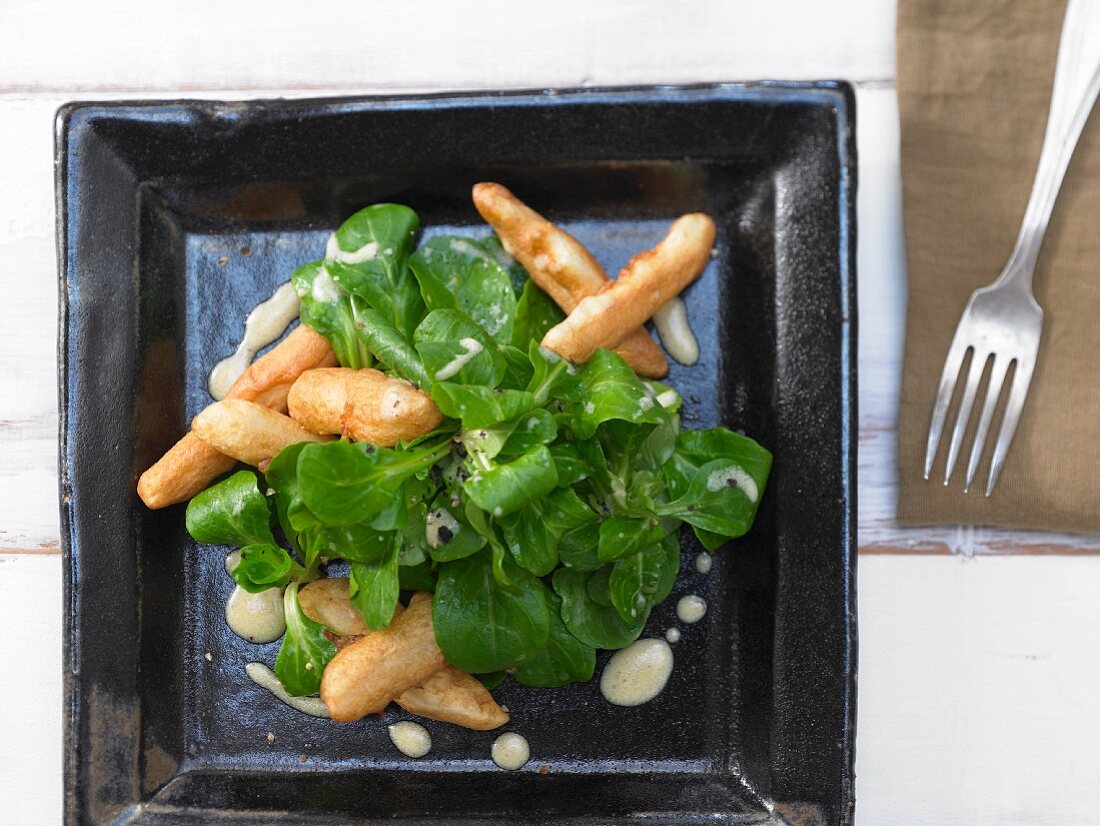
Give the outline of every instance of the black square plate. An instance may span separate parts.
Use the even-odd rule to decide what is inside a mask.
[[[61,493],[66,577],[66,814],[70,823],[137,822],[406,821],[442,823],[846,823],[851,820],[854,722],[854,152],[852,91],[845,84],[761,84],[296,101],[75,104],[59,113],[57,162],[61,256]],[[427,228],[470,231],[481,223],[469,202],[470,185],[495,179],[582,238],[612,272],[680,213],[701,209],[716,218],[718,253],[686,297],[705,356],[691,369],[675,367],[671,380],[686,395],[686,425],[740,427],[775,451],[774,473],[754,531],[718,554],[709,577],[697,573],[688,541],[678,588],[650,620],[646,635],[659,636],[674,623],[677,597],[701,592],[712,606],[702,623],[684,627],[671,683],[656,701],[631,710],[609,706],[593,684],[537,692],[510,683],[496,692],[531,743],[532,759],[523,772],[500,772],[488,758],[493,735],[432,724],[434,750],[419,762],[399,757],[378,718],[342,726],[296,714],[250,682],[242,666],[251,659],[273,660],[276,645],[256,649],[228,633],[221,610],[231,584],[214,549],[196,547],[184,530],[182,507],[151,513],[135,498],[135,480],[207,402],[206,374],[239,338],[245,313],[301,263],[319,257],[327,233],[351,212],[373,201],[397,201],[415,208]]]

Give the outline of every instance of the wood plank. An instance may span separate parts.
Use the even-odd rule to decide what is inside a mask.
[[[336,0],[308,13],[295,0],[249,0],[217,4],[170,2],[158,4],[155,14],[139,11],[127,0],[79,4],[56,0],[8,0],[0,8],[0,92],[126,92],[160,90],[179,92],[338,89],[364,91],[408,89],[502,88],[681,82],[703,79],[847,77],[862,81],[893,78],[894,3],[889,0],[846,0],[842,11],[834,4],[795,0],[780,3],[721,3],[685,0],[672,8],[661,0],[602,3],[568,0],[536,6],[511,0],[488,0],[475,6],[441,0],[417,3],[362,3],[357,0]]]
[[[0,661],[6,665],[0,671],[0,766],[0,801],[4,802],[0,821],[12,824],[60,824],[63,798],[62,783],[62,586],[61,559],[55,556],[6,556],[0,556],[0,588],[5,596],[0,602]]]
[[[1100,680],[1100,651],[1095,632],[1100,626],[1100,558],[905,558],[867,555],[859,560],[859,605],[860,662],[856,777],[857,823],[878,826],[1028,826],[1095,823],[1100,809],[1100,755],[1094,745],[1100,737],[1100,706],[1095,699]]]

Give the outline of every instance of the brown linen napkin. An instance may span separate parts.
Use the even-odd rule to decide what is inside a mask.
[[[1065,2],[1056,0],[899,0],[897,31],[897,84],[900,112],[904,218],[907,246],[909,297],[899,425],[899,522],[903,524],[992,524],[1035,529],[1100,533],[1100,116],[1094,111],[1067,172],[1035,272],[1035,295],[1045,313],[1041,347],[1027,402],[1001,477],[990,499],[983,496],[989,455],[1000,420],[995,418],[974,491],[962,494],[969,441],[965,446],[949,487],[942,486],[949,432],[945,433],[931,481],[922,479],[923,460],[934,395],[953,333],[970,292],[994,279],[1010,255],[1026,205],[1042,144]]]

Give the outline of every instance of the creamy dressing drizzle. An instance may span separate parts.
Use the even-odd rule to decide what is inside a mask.
[[[669,389],[658,394],[656,398],[658,403],[665,408],[670,408],[674,406],[679,399],[679,395],[675,390]]]
[[[528,741],[521,735],[510,732],[501,735],[494,741],[491,750],[492,760],[501,768],[507,770],[517,770],[528,762],[530,754]]]
[[[388,732],[391,740],[397,749],[406,756],[412,758],[419,758],[425,756],[430,751],[432,744],[429,732],[421,725],[411,721],[402,721],[388,726]]]
[[[426,540],[430,548],[437,549],[451,541],[461,531],[461,525],[447,509],[436,509],[428,513],[425,524],[426,534]]]
[[[232,631],[243,639],[258,644],[272,642],[285,634],[285,619],[281,589],[273,588],[252,595],[237,585],[227,601],[225,612],[227,623]],[[230,576],[241,561],[241,550],[237,549],[228,554],[225,561],[225,570]]]
[[[227,623],[232,631],[241,638],[256,644],[265,644],[278,640],[285,632],[286,628],[281,589],[273,588],[256,593],[249,593],[237,585],[226,603],[225,614]]]
[[[701,574],[707,574],[711,571],[713,560],[712,556],[707,552],[703,551],[696,557],[695,564],[696,570]]]
[[[688,321],[686,307],[682,299],[676,296],[657,310],[652,319],[667,352],[678,362],[685,365],[695,364],[699,357],[699,346]]]
[[[693,594],[682,597],[677,603],[676,612],[679,619],[684,623],[691,624],[698,622],[705,616],[707,609],[707,603],[702,597]]]
[[[268,690],[285,704],[310,716],[326,718],[331,717],[323,701],[318,697],[296,697],[289,695],[278,679],[274,672],[265,664],[258,662],[250,662],[245,667],[246,674],[258,685]]]
[[[738,487],[743,491],[750,502],[755,503],[758,497],[758,489],[754,479],[742,468],[734,465],[711,472],[707,479],[707,487],[709,491],[716,492],[725,487]]]
[[[380,245],[376,242],[370,242],[356,250],[348,252],[342,249],[334,232],[329,238],[326,247],[325,260],[349,264],[365,263],[377,257]],[[392,254],[392,250],[388,250],[389,254]]]
[[[216,400],[223,400],[233,384],[251,363],[258,351],[279,338],[285,330],[299,315],[299,298],[291,283],[287,282],[281,286],[266,300],[257,305],[246,318],[244,336],[234,353],[217,364],[210,373],[208,385],[211,396]]]
[[[605,700],[617,706],[636,706],[652,700],[663,690],[672,672],[673,658],[671,649],[664,639],[641,639],[614,654],[605,667],[600,679],[600,688]]]
[[[343,290],[329,272],[326,266],[322,264],[319,271],[311,283],[310,294],[313,300],[319,303],[336,303],[343,296]]]
[[[465,351],[457,355],[434,375],[437,380],[441,381],[449,379],[458,373],[465,365],[483,351],[483,345],[474,338],[462,338],[459,343]]]
[[[481,249],[468,240],[460,238],[451,239],[450,247],[453,252],[463,255],[468,255],[476,257],[485,257],[486,253]]]

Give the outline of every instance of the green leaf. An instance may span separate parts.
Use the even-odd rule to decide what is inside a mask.
[[[598,516],[572,489],[560,488],[547,497],[537,499],[502,523],[503,532],[509,548],[519,565],[537,576],[549,574],[559,563],[559,545],[566,534],[583,525],[596,522]]]
[[[564,566],[583,572],[589,572],[598,569],[602,564],[598,557],[598,547],[600,522],[594,521],[569,531],[563,535],[558,547],[559,558]]]
[[[565,315],[551,298],[545,293],[532,280],[527,280],[517,305],[511,337],[511,344],[521,350],[526,351],[531,343],[540,344],[545,333],[564,319]]]
[[[300,300],[300,318],[302,323],[310,327],[328,339],[341,366],[357,369],[372,366],[371,352],[360,333],[361,320],[358,314],[367,307],[362,300],[349,294],[335,282],[322,260],[304,265],[292,274],[291,281]]]
[[[291,582],[284,593],[284,610],[287,628],[275,662],[275,674],[290,695],[300,696],[318,693],[324,668],[336,653],[336,647],[324,634],[324,626],[308,618],[300,608],[297,597],[298,583]]]
[[[661,545],[655,544],[625,555],[616,560],[612,568],[608,585],[612,604],[626,624],[634,622],[638,616],[649,611],[653,607],[667,556]]]
[[[444,414],[452,418],[460,419],[465,428],[484,428],[512,419],[535,407],[534,397],[526,391],[498,389],[475,385],[463,385],[446,382],[440,382],[431,387],[430,395]]]
[[[604,521],[600,527],[598,557],[601,562],[606,562],[635,553],[659,542],[665,533],[658,524],[652,524],[657,521],[644,518],[613,517]]]
[[[515,390],[523,390],[527,388],[534,376],[534,369],[528,356],[525,352],[511,346],[502,345],[499,349],[505,363],[505,374],[500,385],[504,388]]]
[[[499,452],[504,455],[513,455],[525,452],[536,446],[550,444],[557,436],[557,425],[552,415],[544,409],[536,408],[522,415],[512,423],[513,427],[509,436],[502,446]]]
[[[753,523],[770,467],[771,455],[752,440],[721,428],[715,428],[708,431],[686,431],[681,434],[677,461],[672,474],[680,474],[683,479],[690,479],[686,490],[682,490],[674,501],[658,507],[658,514],[678,518],[702,530],[726,537],[742,536]],[[697,467],[692,464],[704,459],[713,459]],[[682,481],[677,481],[677,487],[682,489]],[[670,472],[665,472],[665,479],[670,478]]]
[[[392,533],[379,531],[365,522],[353,525],[319,525],[308,528],[301,532],[300,537],[304,547],[312,553],[332,559],[342,559],[359,562],[371,562],[381,558],[392,544]]]
[[[397,329],[405,338],[409,338],[424,314],[424,305],[418,284],[407,268],[407,262],[419,224],[417,214],[407,207],[394,204],[375,204],[357,212],[347,219],[335,233],[336,246],[331,245],[326,252],[325,266],[337,284],[348,292],[363,299]]]
[[[591,469],[574,443],[561,442],[550,447],[550,452],[556,468],[559,487],[572,487],[587,478],[591,473]]]
[[[489,544],[492,557],[492,568],[493,576],[498,586],[509,593],[515,595],[522,593],[522,588],[510,577],[508,562],[510,558],[505,548],[498,542],[490,540]]]
[[[390,451],[372,450],[368,453],[365,445],[339,441],[330,443],[307,445],[300,453],[298,461],[298,479],[304,503],[325,524],[353,524],[362,523],[389,507],[403,480],[388,473]]]
[[[582,372],[554,353],[539,346],[535,341],[528,346],[528,358],[532,366],[532,377],[527,389],[535,398],[537,406],[542,406],[553,400],[556,409],[560,410],[563,403],[581,401],[585,398],[585,388],[583,383]]]
[[[636,466],[652,471],[657,471],[669,461],[676,451],[680,427],[679,416],[669,416],[650,431],[642,443],[635,461]]]
[[[436,567],[431,560],[426,560],[420,564],[412,566],[400,566],[398,570],[400,591],[419,591],[432,592],[436,589],[437,575]]]
[[[422,244],[409,261],[429,310],[456,309],[461,311],[503,345],[509,342],[516,312],[516,300],[509,275],[498,259],[488,252],[479,241],[465,237],[448,236],[434,238]]]
[[[250,593],[257,593],[275,587],[282,587],[290,581],[292,572],[297,567],[287,552],[282,548],[272,543],[248,545],[241,549],[239,564],[233,569],[231,576],[239,586]]]
[[[191,536],[199,543],[242,546],[259,543],[275,544],[270,525],[270,513],[266,497],[260,492],[256,473],[242,470],[199,493],[190,502],[186,511],[186,527]]]
[[[514,672],[515,679],[521,684],[536,687],[554,687],[575,683],[586,682],[592,678],[595,666],[595,649],[579,640],[570,633],[561,618],[561,599],[555,593],[548,593],[550,626],[547,643],[537,656],[521,664]]]
[[[418,387],[428,387],[431,383],[430,377],[415,349],[409,343],[404,334],[380,313],[372,309],[365,309],[357,313],[361,323],[359,333],[372,354],[388,369]]]
[[[709,552],[713,552],[719,549],[727,543],[729,539],[721,534],[713,532],[694,526],[691,527],[701,545]]]
[[[573,410],[573,431],[579,439],[591,439],[600,424],[613,420],[620,420],[636,424],[659,424],[666,421],[670,415],[656,400],[651,390],[618,355],[608,350],[599,349],[580,371],[580,379],[587,393],[585,401],[577,404]]]
[[[362,616],[367,626],[375,631],[388,627],[392,619],[399,595],[398,551],[391,534],[390,547],[375,562],[363,563],[353,562],[350,567],[349,595],[353,604]]]
[[[722,427],[700,430],[684,430],[679,433],[677,447],[680,456],[696,466],[700,466],[716,459],[723,458],[737,464],[752,477],[758,488],[758,492],[762,493],[768,478],[772,462],[771,453],[752,439]]]
[[[540,445],[507,464],[499,464],[472,477],[464,483],[464,489],[471,499],[482,509],[496,517],[500,517],[515,512],[537,498],[545,496],[557,486],[556,470],[547,448]]]
[[[393,450],[342,441],[310,444],[302,449],[297,462],[298,481],[304,503],[317,518],[329,525],[351,525],[368,522],[391,507],[404,482],[418,471],[425,470],[449,452],[449,440],[435,445],[429,442],[410,449]]]
[[[485,546],[487,541],[486,537],[473,528],[467,520],[464,513],[459,508],[447,509],[440,508],[435,511],[441,511],[447,514],[457,522],[457,529],[451,532],[451,538],[436,547],[429,546],[429,553],[432,559],[438,562],[447,562],[467,557],[475,553]]]
[[[480,247],[495,259],[505,271],[509,275],[514,294],[520,294],[529,279],[529,275],[522,265],[505,250],[502,242],[495,234],[480,240]]]
[[[658,605],[666,599],[673,588],[681,567],[680,531],[676,530],[666,535],[659,545],[664,556],[664,561],[661,567],[661,573],[653,599],[653,604]]]
[[[421,543],[407,544],[404,540],[404,532],[398,534],[396,538],[397,546],[397,558],[399,566],[414,566],[419,565],[429,560],[425,543]]]
[[[686,457],[675,452],[668,462],[662,466],[660,472],[665,481],[668,494],[671,498],[677,498],[686,492],[697,469]]]
[[[433,621],[436,640],[448,662],[460,669],[472,673],[494,672],[514,667],[537,655],[547,643],[550,622],[545,588],[540,581],[504,557],[502,563],[509,579],[519,587],[519,593],[511,593],[499,584],[493,574],[491,555],[484,550],[473,556],[441,565],[439,579],[433,603]]]
[[[484,674],[478,674],[474,675],[487,689],[491,690],[497,687],[506,679],[508,675],[507,671],[497,671]]]
[[[601,649],[619,649],[634,641],[642,631],[649,613],[648,608],[632,623],[625,623],[616,609],[610,605],[600,605],[589,596],[587,585],[590,578],[599,575],[598,571],[591,574],[562,568],[553,575],[553,587],[562,600],[561,617],[568,631],[584,644]]]
[[[301,498],[297,475],[297,464],[300,453],[307,443],[303,442],[286,447],[271,460],[264,475],[267,485],[275,491],[274,497],[278,519],[283,533],[297,552],[302,550],[299,540],[299,532],[308,525],[318,524],[316,517],[308,511]]]
[[[588,578],[585,586],[588,597],[597,605],[604,607],[609,607],[613,605],[610,592],[610,576],[613,566],[605,565],[593,572]]]
[[[503,378],[507,366],[497,344],[482,327],[458,310],[433,310],[415,330],[415,346],[431,379],[437,382],[452,381],[458,384],[467,384],[495,387]]]
[[[460,432],[458,437],[467,452],[472,458],[471,463],[477,466],[486,461],[495,458],[501,451],[516,426],[516,419],[486,426],[465,428]]]

